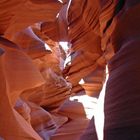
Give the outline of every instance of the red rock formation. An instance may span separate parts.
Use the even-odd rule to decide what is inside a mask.
[[[56,20],[52,22],[43,22],[41,25],[41,31],[45,34],[51,39],[58,42],[61,41],[68,41],[68,27],[67,14],[69,3],[67,2],[65,2],[63,6],[59,12],[59,14]]]
[[[3,34],[5,31],[5,36],[8,36],[6,37],[11,38],[13,34],[35,23],[43,21],[54,21],[56,17],[56,15],[61,7],[61,4],[56,0],[52,1],[48,0],[48,1],[43,0],[39,1],[33,0],[21,0],[20,2],[17,0],[10,1],[4,0],[2,0],[0,3],[0,9],[1,9],[0,13],[1,17],[0,30],[0,34]]]
[[[16,33],[36,22],[45,21],[51,21],[55,20],[56,15],[61,6],[57,1],[42,1],[38,2],[33,0],[34,1],[21,1],[19,2],[15,0],[11,2],[9,1],[1,1],[0,7],[1,7],[0,13],[1,17],[0,26],[0,34],[4,35],[7,38],[17,43],[20,47],[15,44],[4,38],[0,37],[0,42],[1,54],[4,52],[1,59],[1,70],[0,68],[1,74],[1,92],[0,118],[1,123],[0,128],[0,135],[6,140],[13,140],[32,139],[41,140],[42,138],[49,139],[50,135],[48,130],[46,131],[48,126],[50,130],[50,126],[51,117],[45,110],[43,116],[43,109],[40,108],[40,113],[38,112],[39,108],[38,105],[38,110],[32,109],[36,107],[30,106],[27,102],[21,100],[19,97],[23,91],[30,89],[38,88],[45,83],[45,81],[40,72],[29,57],[28,55],[23,52],[23,48],[32,48],[31,54],[27,51],[33,58],[37,56],[38,57],[40,56],[39,51],[37,55],[36,47],[40,49],[44,50],[43,45],[45,44],[35,36],[32,32],[27,29],[24,33],[25,41],[15,37],[20,33]],[[40,114],[38,117],[38,124],[36,128],[35,126],[36,120],[35,113]],[[45,116],[50,119],[44,120]],[[63,122],[64,118],[61,122],[62,125],[65,121]],[[39,134],[39,135],[34,131],[36,130]],[[32,43],[33,47],[29,44]],[[50,125],[47,126],[46,122]],[[60,120],[58,124],[60,125]],[[51,128],[53,133],[53,128]],[[34,128],[33,130],[32,125]]]
[[[39,86],[43,84],[44,84],[44,80],[41,76],[37,69],[33,64],[29,57],[17,46],[13,43],[1,37],[0,39],[1,47],[2,48],[5,50],[5,54],[3,57],[3,63],[4,63],[3,67],[8,87],[8,92],[9,90],[10,94],[11,103],[14,105],[19,95],[25,90]],[[26,69],[26,70],[24,69],[25,67]],[[25,76],[20,76],[23,75]],[[27,80],[28,79],[30,80]]]
[[[139,139],[140,137],[138,132],[139,128],[139,120],[140,112],[138,107],[139,105],[139,91],[140,93],[139,82],[140,75],[139,70],[140,70],[139,61],[139,51],[140,53],[139,44],[140,44],[139,37],[140,32],[139,25],[140,18],[139,13],[140,2],[138,1],[133,1],[126,0],[123,6],[121,11],[115,16],[113,21],[108,30],[108,36],[110,40],[109,44],[112,44],[116,53],[116,55],[110,60],[109,64],[110,76],[108,81],[107,86],[105,101],[105,116],[106,114],[105,123],[105,139],[112,139],[112,136],[117,138],[115,139]],[[111,131],[115,131],[114,135],[110,135]],[[133,20],[131,20],[132,16],[133,14]],[[125,135],[120,135],[123,133]]]
[[[24,90],[30,88],[34,88],[32,87],[38,86],[44,82],[41,76],[28,58],[16,45],[6,39],[0,38],[0,47],[4,49],[4,53],[1,57],[1,66],[0,70],[1,72],[0,79],[1,77],[1,82],[0,87],[1,85],[1,89],[0,100],[1,98],[0,107],[0,118],[1,122],[0,129],[0,134],[4,139],[9,140],[14,139],[14,140],[30,138],[28,139],[35,139],[42,140],[39,136],[27,122],[24,118],[20,116],[18,112],[13,108],[15,103],[18,98],[20,93]],[[25,69],[23,67],[27,67],[26,71],[22,70]],[[24,77],[20,76],[24,74]],[[30,80],[27,81],[28,77]],[[16,72],[16,68],[18,68],[17,70]],[[3,112],[7,111],[6,112],[6,113]]]
[[[99,18],[95,18],[99,16],[100,8],[99,1],[95,1],[93,6],[92,7],[93,3],[90,1],[72,1],[68,11],[68,15],[69,35],[69,39],[72,45],[71,50],[72,59],[70,67],[67,73],[68,77],[68,81],[72,82],[74,86],[75,85],[82,79],[84,80],[85,84],[82,85],[84,88],[87,94],[94,96],[98,95],[102,87],[102,84],[104,72],[104,65],[101,58],[103,53],[101,49],[101,40],[100,33]],[[100,71],[99,78],[98,77],[97,71]],[[81,3],[80,9],[79,7],[79,3]]]
[[[105,99],[105,119],[104,140],[113,140],[140,139],[139,133],[139,120],[140,116],[139,103],[139,81],[140,77],[139,70],[139,43],[139,23],[140,19],[139,12],[140,4],[139,0],[120,0],[99,0],[78,0],[76,1],[62,0],[63,4],[55,0],[52,1],[48,0],[20,0],[22,1],[15,0],[11,1],[5,0],[1,0],[0,5],[0,86],[0,123],[0,139],[11,140],[27,140],[31,139],[38,140],[49,140],[50,138],[53,140],[78,140],[83,132],[87,132],[80,138],[83,140],[98,139],[95,128],[94,117],[89,121],[95,113],[95,107],[97,104],[97,98],[102,88],[105,78],[105,66],[108,62],[109,70],[109,78],[107,85]],[[59,45],[59,41],[67,41],[69,45],[68,54],[64,52],[63,48]],[[64,69],[64,62],[67,56],[70,55],[71,61],[67,63]],[[86,129],[88,122],[90,126]],[[122,137],[121,133],[125,134]]]
[[[44,56],[45,54],[50,53],[51,53],[51,51],[46,49],[45,48],[45,42],[44,42],[39,38],[35,34],[32,30],[31,27],[30,27],[26,28],[26,29],[15,34],[12,38],[13,42],[14,42],[19,46],[33,59]]]

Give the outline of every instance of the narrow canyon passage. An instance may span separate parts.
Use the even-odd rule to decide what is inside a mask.
[[[139,62],[140,48],[140,0],[48,0],[0,0],[0,140],[140,140],[140,110],[139,106],[140,92],[140,66]]]

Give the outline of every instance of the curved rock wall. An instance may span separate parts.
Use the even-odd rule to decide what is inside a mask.
[[[64,137],[67,140],[77,140],[85,129],[90,119],[95,113],[95,107],[97,103],[97,99],[99,95],[105,80],[105,66],[108,65],[109,69],[109,79],[107,83],[105,99],[105,135],[104,139],[110,140],[112,137],[111,132],[117,128],[130,127],[139,127],[139,120],[140,116],[139,109],[139,81],[140,77],[139,70],[139,42],[139,36],[140,32],[139,25],[140,18],[139,13],[140,4],[139,0],[93,0],[66,0],[62,1],[52,0],[54,1],[46,0],[14,0],[10,1],[6,0],[1,0],[0,5],[0,92],[0,139],[9,140],[49,140],[50,138],[53,140],[60,140]],[[81,139],[97,139],[93,117],[86,132]],[[67,41],[69,49],[66,53],[59,44],[60,41]],[[71,56],[71,60],[64,68],[64,63],[67,56]],[[116,133],[117,139],[125,139]],[[134,130],[129,134],[133,140]],[[93,134],[90,138],[87,136]]]

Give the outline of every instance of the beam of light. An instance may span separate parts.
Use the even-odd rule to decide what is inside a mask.
[[[72,0],[69,0],[69,1],[66,13],[67,21],[68,24],[69,22],[68,16],[69,14],[69,9],[72,2]]]
[[[95,124],[98,137],[98,140],[103,140],[103,136],[104,122],[104,101],[105,95],[106,85],[108,78],[108,69],[106,65],[106,80],[104,84],[101,92],[100,93],[100,94],[97,105],[95,116]]]
[[[104,120],[104,100],[106,87],[106,83],[108,79],[108,70],[106,66],[106,80],[103,86],[102,90],[100,94],[99,99],[92,97],[91,97],[87,95],[83,95],[70,97],[71,102],[72,101],[76,101],[75,100],[78,102],[82,103],[87,117],[89,119],[91,119],[94,115],[95,119],[95,124],[98,137],[98,140],[103,140],[103,136]],[[82,78],[80,82],[82,85],[84,81]]]
[[[68,46],[68,42],[59,42],[60,46],[61,45],[65,52],[67,52],[69,48]]]
[[[56,16],[57,19],[59,16],[59,12]]]
[[[68,99],[71,101],[75,101],[75,100],[83,105],[86,116],[88,119],[91,119],[95,113],[94,111],[96,107],[97,103],[97,98],[91,97],[87,95],[81,95],[79,96],[73,96]]]
[[[45,49],[51,51],[52,52],[51,48],[45,43]]]
[[[68,54],[69,46],[68,42],[59,42],[59,43],[62,47],[66,54],[66,59],[64,63],[64,67],[66,67],[67,64],[71,64],[71,56]]]
[[[81,85],[85,83],[84,79],[82,79],[79,81],[79,85],[80,83]]]
[[[63,3],[63,1],[61,0],[57,0],[61,3]]]

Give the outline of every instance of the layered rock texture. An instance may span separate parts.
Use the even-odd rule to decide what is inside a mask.
[[[140,1],[138,0],[59,0],[5,0],[1,0],[0,3],[0,91],[0,140],[92,140],[139,140],[140,121],[139,96],[140,89],[139,85],[140,81],[140,69],[139,60],[140,48],[139,46],[140,42],[139,38],[140,34]],[[109,75],[107,86],[103,86],[106,80],[107,75]],[[60,46],[65,42],[66,46]],[[105,71],[108,66],[109,72]]]

